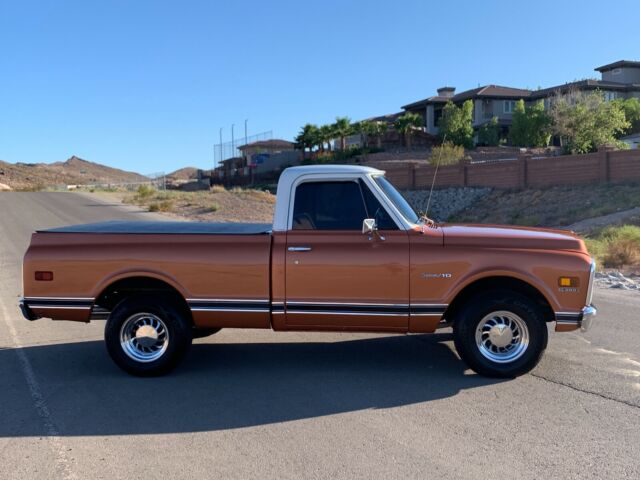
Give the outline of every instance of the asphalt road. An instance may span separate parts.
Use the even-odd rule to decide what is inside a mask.
[[[590,333],[551,334],[549,347],[541,364],[530,374],[508,382],[485,379],[466,369],[455,353],[449,334],[401,336],[353,334],[275,333],[266,331],[226,330],[210,338],[197,340],[186,361],[170,376],[145,380],[125,375],[110,362],[102,342],[103,322],[80,324],[42,320],[30,323],[22,318],[16,306],[21,292],[21,259],[33,229],[95,220],[147,217],[146,213],[111,205],[72,193],[0,193],[0,478],[106,478],[223,478],[227,479],[390,478],[494,479],[640,478],[640,293],[597,290],[594,298],[601,314]]]

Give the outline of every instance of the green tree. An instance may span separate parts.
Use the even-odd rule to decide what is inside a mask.
[[[619,102],[606,102],[601,92],[597,91],[589,94],[574,92],[564,95],[559,95],[553,99],[551,113],[553,124],[553,131],[561,140],[561,144],[572,153],[586,153],[594,151],[604,145],[614,145],[624,149],[625,144],[619,141],[618,137],[630,128],[631,124],[625,117],[625,113]]]
[[[444,108],[438,124],[440,139],[452,142],[453,144],[462,146],[466,148],[473,148],[473,138],[474,134],[473,127],[473,102],[470,100],[466,100],[461,107],[456,106],[453,102],[448,101]]]
[[[512,145],[526,147],[544,147],[548,145],[551,138],[551,119],[544,109],[544,104],[542,100],[526,107],[523,99],[517,100],[512,119],[512,123],[509,134]]]
[[[316,126],[318,125],[306,123],[301,129],[299,133],[294,140],[295,140],[296,144],[296,148],[302,149],[304,153],[307,148],[311,154],[314,146],[318,145],[320,129]]]
[[[478,135],[478,143],[483,145],[490,146],[498,146],[500,143],[500,127],[498,122],[498,118],[494,116],[490,121],[484,124],[479,128]]]
[[[614,103],[617,103],[622,109],[624,111],[626,120],[630,123],[630,127],[626,129],[623,133],[623,135],[627,135],[632,133],[636,133],[640,132],[640,99],[636,98],[629,98],[627,99],[620,99],[614,100]]]
[[[419,130],[423,125],[423,119],[419,114],[408,112],[397,118],[394,124],[395,130],[403,137],[405,146],[411,149],[411,138],[415,131]]]
[[[336,120],[332,127],[335,134],[340,140],[341,150],[346,150],[346,137],[353,133],[353,129],[350,118],[345,116],[346,117],[336,117]]]

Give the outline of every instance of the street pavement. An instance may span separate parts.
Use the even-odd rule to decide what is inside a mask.
[[[540,365],[530,374],[508,381],[483,378],[468,370],[455,353],[449,331],[431,335],[394,336],[365,334],[275,333],[269,331],[227,330],[196,342],[184,363],[167,377],[142,379],[128,376],[111,363],[102,342],[104,322],[81,324],[43,320],[27,322],[16,307],[21,293],[21,260],[32,232],[38,228],[111,219],[145,219],[151,215],[134,208],[112,205],[80,193],[0,193],[0,479],[129,479],[134,478],[311,479],[499,479],[640,478],[640,293],[597,289],[594,297],[600,313],[589,333],[550,333],[549,347]]]

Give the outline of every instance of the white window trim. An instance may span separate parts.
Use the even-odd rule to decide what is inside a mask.
[[[516,101],[512,100],[503,100],[503,113],[509,114],[513,113],[515,109],[515,105]],[[510,110],[509,108],[508,110],[507,105],[511,106]]]
[[[611,75],[618,75],[622,73],[622,68],[620,67],[615,68],[611,69]]]

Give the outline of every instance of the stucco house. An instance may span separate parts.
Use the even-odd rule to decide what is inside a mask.
[[[572,82],[537,90],[532,90],[496,85],[487,85],[455,94],[455,87],[442,87],[437,90],[437,95],[402,106],[403,111],[418,113],[423,117],[426,132],[434,135],[438,133],[438,121],[442,114],[442,110],[449,100],[460,106],[465,100],[472,100],[474,104],[473,117],[473,124],[476,128],[489,121],[492,117],[497,117],[500,125],[505,129],[511,124],[512,116],[516,101],[522,99],[529,104],[543,99],[545,108],[549,108],[549,99],[558,93],[563,94],[573,91],[602,91],[607,100],[635,97],[640,98],[640,62],[622,60],[594,69],[601,74],[601,79],[588,79]]]

